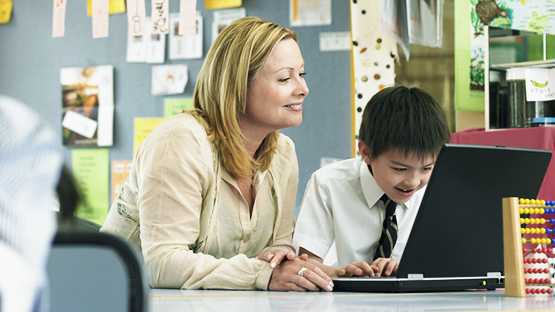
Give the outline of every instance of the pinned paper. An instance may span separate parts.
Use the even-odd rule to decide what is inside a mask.
[[[62,126],[87,138],[90,139],[94,136],[97,126],[97,121],[72,111],[68,110],[65,115],[62,122]]]
[[[53,24],[52,37],[55,38],[59,37],[63,37],[65,33],[65,26],[66,4],[66,0],[54,0],[53,9]],[[3,0],[0,0],[0,4],[1,2]]]
[[[0,24],[4,24],[9,22],[11,17],[11,13],[13,8],[13,1],[11,0],[0,0]]]
[[[128,12],[127,11],[128,23],[128,31],[130,36],[140,36],[144,35],[146,26],[145,0],[127,0]]]
[[[120,194],[123,187],[125,181],[129,175],[132,168],[132,160],[123,160],[121,161],[112,161],[112,180],[111,178],[112,184],[112,203],[119,194]]]
[[[169,59],[173,60],[178,59],[193,59],[202,58],[203,54],[203,19],[199,11],[197,13],[195,23],[197,26],[196,30],[197,32],[191,35],[180,35],[178,32],[180,21],[180,15],[177,13],[170,14],[170,21],[172,26],[170,31],[169,46]]]
[[[331,0],[290,0],[290,20],[291,26],[308,26],[331,25],[332,21],[332,9]]]
[[[151,90],[153,95],[176,94],[183,93],[188,80],[188,65],[160,65],[158,66],[152,66],[152,88]]]
[[[75,177],[76,183],[83,195],[83,201],[76,210],[77,216],[102,225],[104,222],[108,213],[109,203],[109,153],[108,149],[78,149],[72,151],[72,170]]]
[[[216,39],[217,35],[231,23],[236,20],[242,18],[246,16],[246,8],[237,8],[239,9],[220,10],[214,12],[214,15],[212,27],[212,43]]]
[[[166,34],[159,34],[151,35],[151,29],[147,28],[144,35],[140,36],[134,36],[128,33],[127,50],[127,56],[126,58],[127,62],[165,63],[165,52]],[[150,17],[146,17],[146,23],[150,25]]]
[[[192,35],[197,33],[197,26],[196,18],[197,14],[196,9],[197,0],[180,0],[179,25],[178,35]]]
[[[123,13],[126,11],[125,0],[109,0],[109,14],[116,14]],[[92,16],[92,1],[94,0],[87,0],[87,12],[88,16]],[[136,2],[136,0],[135,0],[131,0],[129,1]],[[143,0],[143,4],[144,4],[144,0]]]
[[[168,0],[152,0],[152,8],[151,12],[152,26],[152,35],[159,34],[165,34],[169,33],[169,17]]]
[[[175,98],[171,97],[173,98],[165,98],[164,101],[164,117],[170,117],[181,113],[184,109],[189,110],[195,109],[194,108],[193,98]]]
[[[526,68],[525,73],[526,101],[532,102],[535,101],[550,101],[555,100],[555,68],[551,69],[539,68]]]
[[[109,10],[109,0],[92,0],[92,18],[93,38],[99,38],[108,37],[108,32]]]
[[[242,0],[205,0],[205,9],[223,9],[227,8],[240,7],[242,4]]]
[[[151,132],[167,118],[135,118],[134,123],[134,155],[142,143]]]
[[[321,32],[320,35],[320,51],[351,51],[351,36],[350,32]]]
[[[69,146],[111,146],[113,141],[113,115],[114,109],[113,86],[113,66],[103,66],[80,68],[62,68],[60,72],[60,80],[62,87],[62,100],[63,108],[62,113],[64,117],[63,132],[63,144]],[[89,137],[90,132],[93,127],[91,121],[98,122],[94,135]],[[79,118],[70,113],[69,118],[66,114],[70,111],[83,117]],[[72,128],[66,128],[67,124]]]

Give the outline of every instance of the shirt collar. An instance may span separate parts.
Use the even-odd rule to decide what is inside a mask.
[[[363,193],[368,205],[371,209],[375,206],[376,202],[380,200],[380,199],[384,193],[378,185],[370,172],[366,163],[362,159],[360,166],[360,174],[361,186]]]

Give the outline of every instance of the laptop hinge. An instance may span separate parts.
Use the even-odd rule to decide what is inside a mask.
[[[488,272],[487,275],[488,278],[493,278],[502,277],[502,276],[501,272]]]
[[[417,273],[419,274],[408,274],[408,279],[411,280],[419,280],[424,279],[424,275],[421,273]]]

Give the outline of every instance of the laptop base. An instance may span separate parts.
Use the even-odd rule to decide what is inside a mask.
[[[407,292],[453,291],[483,289],[484,290],[494,290],[497,288],[504,288],[504,277],[466,277],[464,278],[429,278],[419,279],[397,278],[333,278],[334,286],[334,291],[357,292],[396,292],[400,293]]]

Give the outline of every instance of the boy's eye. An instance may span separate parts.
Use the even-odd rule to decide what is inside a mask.
[[[423,170],[427,171],[432,170],[433,167],[429,166],[431,167],[424,167]]]
[[[402,172],[408,170],[405,168],[397,168],[393,167],[392,169],[399,172]]]

